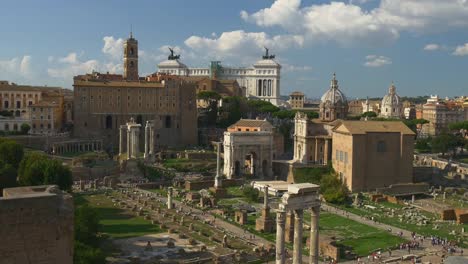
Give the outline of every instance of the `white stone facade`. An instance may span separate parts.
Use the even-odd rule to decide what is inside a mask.
[[[402,117],[403,113],[402,112],[402,103],[399,96],[396,92],[396,89],[393,82],[389,88],[389,91],[387,95],[385,95],[382,101],[381,107],[381,111],[380,116],[386,118],[394,118],[398,119]]]
[[[263,56],[263,59],[258,61],[251,67],[224,67],[217,61],[211,62],[211,67],[207,68],[194,68],[188,67],[177,59],[173,58],[169,59],[158,64],[158,72],[183,76],[206,76],[215,77],[219,79],[237,80],[238,85],[245,88],[247,97],[255,97],[270,102],[275,105],[279,105],[280,89],[281,65],[274,60],[274,56]]]
[[[273,132],[269,131],[259,131],[255,132],[224,132],[224,174],[229,179],[239,177],[243,175],[252,175],[252,177],[263,178],[267,178],[272,176],[273,142]],[[245,166],[246,162],[251,164],[251,166]]]

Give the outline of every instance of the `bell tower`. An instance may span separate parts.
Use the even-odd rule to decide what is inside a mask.
[[[133,38],[133,35],[131,31],[130,33],[130,37],[125,41],[124,46],[124,71],[123,75],[124,79],[131,81],[137,81],[139,77],[138,72],[138,42],[137,40]]]

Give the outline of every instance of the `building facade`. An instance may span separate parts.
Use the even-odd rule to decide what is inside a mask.
[[[303,109],[304,107],[305,101],[305,97],[304,93],[298,91],[294,91],[296,92],[291,93],[289,97],[289,102],[291,109]]]
[[[65,108],[64,107],[64,95],[70,92],[65,89],[56,87],[36,86],[19,85],[5,81],[0,81],[0,109],[1,113],[0,124],[0,130],[5,131],[20,131],[22,123],[30,126],[29,134],[52,135],[62,132],[63,128]]]
[[[174,75],[187,76],[205,76],[217,79],[232,80],[237,80],[238,84],[245,89],[247,97],[252,97],[271,102],[273,105],[279,105],[280,89],[281,65],[274,60],[276,56],[268,54],[268,48],[265,55],[251,67],[223,67],[219,61],[213,61],[209,68],[190,68],[180,61],[180,55],[174,55],[172,49],[169,59],[158,64],[158,72]]]
[[[343,121],[333,129],[332,138],[333,142],[332,147],[332,162],[334,170],[337,172],[340,178],[352,192],[361,191],[371,191],[377,188],[386,187],[398,183],[412,183],[412,167],[415,133],[408,128],[404,123],[400,122],[366,121]]]
[[[193,145],[197,144],[197,117],[195,84],[184,81],[177,77],[164,74],[155,74],[143,78],[134,76],[138,73],[138,43],[131,35],[124,45],[124,75],[93,73],[74,77],[74,136],[79,138],[102,139],[107,149],[116,152],[118,148],[119,128],[132,118],[139,124],[145,124],[147,120],[155,125],[155,145],[159,148]],[[144,142],[142,134],[139,142]]]
[[[346,97],[343,92],[339,89],[338,82],[336,78],[336,74],[334,72],[330,87],[321,98],[321,102],[319,108],[320,108],[319,112],[319,116],[322,121],[332,121],[338,119],[343,119],[347,117],[348,107],[348,103]]]
[[[396,92],[396,88],[393,82],[389,88],[388,93],[382,99],[380,116],[386,118],[391,118],[398,119],[402,117],[403,115],[402,107],[402,103],[400,97]]]
[[[240,177],[244,175],[257,178],[268,178],[272,176],[272,163],[274,151],[274,135],[273,127],[268,121],[264,120],[241,119],[236,123],[229,127],[224,134],[224,174],[228,179]]]
[[[468,108],[466,108],[455,105],[451,107],[444,101],[440,99],[437,95],[431,96],[427,101],[427,103],[422,106],[422,118],[430,122],[422,126],[421,135],[426,136],[436,136],[447,130],[450,123],[460,122],[466,120],[467,120],[466,115]]]
[[[315,122],[309,119],[306,114],[297,111],[294,121],[295,125],[294,140],[294,156],[293,161],[305,164],[310,164],[327,165],[331,157],[331,130],[334,126],[334,122],[328,123],[317,120]]]

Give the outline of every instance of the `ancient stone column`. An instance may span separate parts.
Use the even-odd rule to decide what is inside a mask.
[[[302,262],[302,241],[303,221],[303,209],[296,209],[298,210],[294,210],[294,215],[295,219],[294,224],[294,236],[293,255],[293,264],[301,264]]]
[[[121,156],[123,154],[124,150],[124,135],[123,135],[125,128],[124,126],[120,126],[119,131],[119,156]]]
[[[136,127],[135,132],[135,157],[138,158],[138,155],[140,151],[139,150],[139,145],[140,131],[140,127]]]
[[[132,135],[130,127],[128,127],[127,130],[127,159],[131,159],[132,155],[131,157],[132,149],[131,145],[132,139]]]
[[[173,188],[171,187],[169,187],[168,190],[167,205],[168,210],[169,209],[173,209],[173,204],[172,200]]]
[[[154,154],[154,126],[151,122],[150,124],[150,128],[149,143],[150,141],[149,150],[149,154],[152,155]]]
[[[312,264],[318,264],[319,258],[319,220],[320,206],[316,206],[311,209],[311,223],[310,228],[311,226],[310,235],[310,246],[309,263]]]
[[[145,130],[145,134],[144,157],[146,160],[149,156],[149,149],[150,141],[149,143],[150,134],[150,130],[149,121],[146,122]]]
[[[277,224],[276,237],[276,264],[284,264],[285,262],[285,229],[284,231],[285,225],[285,212],[281,210],[278,210],[276,220]]]
[[[220,172],[220,154],[221,142],[216,142],[217,148],[217,164],[216,171],[215,182],[214,187],[217,188],[221,188],[222,186],[222,182]]]
[[[264,189],[264,207],[265,209],[269,208],[268,205],[268,191],[269,187],[267,186],[265,186]]]
[[[290,211],[288,211],[286,215],[285,228],[285,241],[288,242],[293,242],[294,232],[294,213]]]

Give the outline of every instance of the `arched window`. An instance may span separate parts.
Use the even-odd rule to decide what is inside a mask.
[[[9,101],[4,101],[4,108],[9,108]]]
[[[106,117],[105,124],[105,128],[108,129],[112,129],[112,117],[111,115],[107,115]]]
[[[134,51],[133,47],[131,48],[130,49],[130,55],[134,55]]]
[[[15,115],[16,117],[20,117],[21,113],[18,109],[16,112],[15,110]]]
[[[132,61],[130,61],[130,68],[133,68],[134,66],[134,62]]]
[[[4,130],[7,131],[9,130],[9,125],[7,122],[4,127]]]

